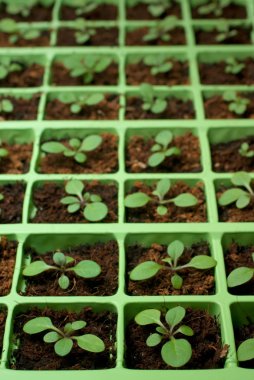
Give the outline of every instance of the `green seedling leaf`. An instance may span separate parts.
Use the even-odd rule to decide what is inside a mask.
[[[50,318],[46,317],[37,317],[33,319],[24,324],[23,331],[26,333],[30,334],[34,334],[42,332],[46,330],[54,328]]]
[[[68,355],[72,349],[73,345],[73,342],[71,338],[64,337],[56,342],[54,346],[55,353],[59,356],[63,357],[64,356]]]
[[[151,108],[152,113],[156,114],[160,114],[160,113],[164,112],[167,107],[167,101],[164,99],[160,99],[156,98]]]
[[[135,322],[140,325],[159,324],[159,325],[161,324],[160,319],[161,313],[159,310],[153,309],[148,309],[142,311],[135,316]]]
[[[172,142],[173,136],[172,132],[170,131],[163,131],[159,133],[158,133],[156,137],[155,138],[156,143],[157,143],[163,146],[167,146]]]
[[[65,189],[68,194],[71,194],[81,196],[84,189],[84,183],[78,180],[72,180],[67,182]]]
[[[65,290],[69,287],[70,283],[70,281],[68,277],[66,275],[62,274],[58,280],[58,283],[61,289]]]
[[[100,221],[104,219],[107,215],[108,213],[108,209],[107,205],[101,202],[95,202],[93,203],[87,204],[84,210],[84,217],[88,220],[94,222]]]
[[[254,359],[254,338],[250,338],[241,343],[237,351],[237,356],[239,361],[246,361]]]
[[[172,200],[176,206],[181,207],[191,207],[197,205],[198,201],[198,199],[193,195],[189,193],[184,193],[179,195]]]
[[[58,340],[62,338],[62,336],[58,333],[54,331],[50,331],[52,332],[48,332],[43,338],[44,342],[47,343],[54,343],[58,341]]]
[[[192,349],[190,344],[187,340],[183,339],[172,339],[172,340],[164,344],[161,351],[162,359],[163,357],[164,362],[172,367],[180,367],[186,364],[190,359],[192,355]]]
[[[166,321],[167,322],[169,326],[173,327],[180,323],[183,319],[185,315],[186,312],[184,308],[180,306],[178,306],[168,310],[165,317]]]
[[[81,151],[82,150],[86,152],[89,152],[95,150],[102,142],[102,137],[98,135],[91,135],[87,137],[83,140],[81,147]]]
[[[174,274],[171,278],[171,282],[174,289],[178,289],[178,290],[182,288],[183,281],[182,277],[177,274]]]
[[[227,281],[228,287],[234,287],[239,286],[248,282],[253,278],[254,274],[254,269],[252,268],[244,267],[240,267],[235,269],[228,275]]]
[[[169,179],[161,179],[157,184],[156,189],[153,193],[153,194],[158,196],[160,200],[164,200],[163,199],[170,189],[171,185],[171,183]]]
[[[134,281],[139,281],[148,279],[154,277],[162,267],[161,265],[153,261],[147,261],[138,265],[131,271],[130,275],[130,279]]]
[[[137,193],[130,194],[125,197],[125,203],[124,201],[125,207],[132,208],[142,207],[146,205],[151,199],[147,194],[141,192],[137,192]]]
[[[165,154],[161,152],[157,152],[159,153],[155,153],[150,156],[148,160],[148,165],[151,167],[155,167],[159,165],[163,162],[165,158]]]
[[[176,240],[174,241],[168,245],[167,251],[168,255],[174,260],[175,264],[177,261],[182,255],[184,251],[184,246],[182,242],[178,240]]]
[[[105,345],[103,341],[98,337],[92,334],[86,334],[84,335],[79,337],[75,337],[75,338],[77,342],[78,346],[84,350],[91,352],[97,353],[102,352],[105,350]]]
[[[75,275],[77,275],[83,278],[93,278],[98,276],[101,272],[101,267],[95,262],[91,260],[84,260],[80,262],[74,267],[73,268],[69,268],[77,274]]]
[[[43,144],[42,144],[41,148],[44,152],[48,153],[52,153],[56,154],[59,153],[63,153],[66,149],[66,148],[62,143],[56,142],[48,142]]]
[[[164,216],[168,211],[167,207],[163,206],[164,205],[159,205],[156,210],[156,211],[159,215]]]
[[[162,339],[162,336],[159,334],[156,333],[152,334],[147,338],[146,343],[148,347],[153,347],[161,343]]]
[[[241,156],[249,158],[253,158],[254,156],[254,150],[252,150],[250,149],[250,145],[247,143],[242,143],[240,149],[238,150]]]
[[[237,186],[242,186],[248,189],[250,189],[249,188],[251,181],[251,177],[248,173],[241,171],[243,172],[238,172],[234,174],[231,180],[232,183]]]
[[[0,193],[0,201],[4,200],[4,195]]]
[[[226,206],[237,201],[241,196],[245,194],[245,193],[246,192],[241,189],[230,189],[228,190],[227,190],[220,196],[219,201],[219,205],[222,206]]]
[[[183,325],[179,327],[176,331],[177,334],[178,332],[183,334],[184,335],[189,336],[193,336],[194,334],[193,330],[188,326],[184,325]]]
[[[209,256],[203,255],[198,255],[194,257],[190,260],[190,261],[186,266],[195,268],[196,269],[208,269],[212,268],[216,266],[217,262],[216,260]]]
[[[55,264],[61,267],[62,266],[66,265],[66,256],[61,252],[55,252],[53,256],[53,260]]]
[[[31,263],[23,270],[22,274],[25,276],[35,276],[44,272],[50,269],[53,269],[54,267],[47,265],[44,261],[40,260],[39,261],[35,261]]]
[[[71,324],[71,327],[74,331],[82,329],[85,327],[86,327],[87,323],[86,322],[81,320],[82,321],[76,321]]]

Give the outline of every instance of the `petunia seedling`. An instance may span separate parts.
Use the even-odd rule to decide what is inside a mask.
[[[97,3],[92,0],[65,0],[65,2],[64,4],[73,8],[75,8],[75,12],[77,16],[85,15],[88,14],[96,9],[99,5],[99,3]]]
[[[81,209],[83,213],[85,219],[92,222],[97,222],[103,220],[107,216],[108,212],[108,208],[106,204],[102,202],[102,198],[96,194],[92,194],[88,192],[84,192],[85,187],[82,181],[76,180],[71,180],[66,183],[65,190],[68,196],[62,198],[60,202],[65,205],[67,205],[67,209],[69,213],[75,213]]]
[[[176,27],[176,23],[177,19],[175,16],[169,16],[164,19],[160,21],[158,21],[156,25],[149,28],[147,33],[143,37],[143,41],[148,42],[152,42],[156,40],[160,40],[164,42],[167,42],[171,40],[171,36],[170,32]]]
[[[241,343],[238,348],[237,351],[237,355],[238,361],[246,361],[254,359],[254,338],[249,338]]]
[[[235,74],[239,74],[245,67],[245,64],[237,61],[236,58],[232,57],[228,57],[225,62],[226,63],[225,68],[225,73]]]
[[[96,34],[96,29],[92,27],[88,26],[85,20],[81,18],[79,18],[75,20],[75,24],[74,26],[76,30],[75,34],[75,40],[77,44],[81,45],[86,43],[90,40],[92,36]]]
[[[242,143],[240,148],[239,151],[240,155],[243,157],[250,158],[254,157],[254,150],[250,149],[250,145],[246,142]]]
[[[91,152],[97,149],[101,145],[102,141],[102,137],[98,135],[91,135],[86,137],[82,140],[75,138],[70,139],[68,142],[69,147],[68,147],[61,143],[57,141],[52,141],[42,144],[41,148],[43,152],[54,154],[58,154],[62,153],[66,157],[70,157],[74,159],[77,163],[83,163],[87,161],[87,157],[86,153]]]
[[[221,16],[223,13],[223,9],[229,5],[231,1],[232,0],[211,0],[207,2],[207,4],[202,5],[197,8],[199,14],[201,15],[205,15],[212,14],[215,16]]]
[[[155,276],[161,271],[165,270],[169,270],[173,275],[171,278],[171,282],[174,289],[181,289],[183,282],[183,278],[176,272],[178,272],[186,268],[192,268],[202,270],[206,270],[215,267],[217,263],[212,257],[205,255],[199,255],[195,256],[187,263],[183,265],[179,265],[178,262],[182,256],[184,252],[184,245],[180,240],[176,240],[168,245],[167,250],[168,257],[162,260],[166,264],[162,265],[154,261],[146,261],[136,266],[130,273],[130,279],[134,281],[141,281],[149,279]]]
[[[70,104],[70,109],[71,113],[75,114],[79,114],[85,106],[93,106],[99,104],[100,102],[104,100],[104,95],[100,93],[84,94],[63,93],[62,93],[56,98],[61,102],[66,104]]]
[[[245,113],[247,109],[247,107],[250,102],[250,100],[240,96],[239,97],[235,91],[227,91],[223,93],[223,100],[229,103],[228,108],[231,112],[233,112],[238,115],[241,115]]]
[[[12,0],[4,1],[6,0],[2,1],[2,2],[6,3],[6,10],[9,14],[14,15],[20,15],[24,17],[28,17],[30,15],[32,8],[38,4],[43,5],[41,6],[47,7],[51,6],[53,4],[53,0],[18,0],[20,1]]]
[[[165,316],[165,322],[161,322],[161,311],[157,309],[147,309],[142,311],[135,316],[135,322],[141,326],[145,326],[153,324],[157,326],[154,333],[148,336],[145,344],[149,347],[154,347],[162,344],[161,353],[162,360],[168,365],[176,368],[181,367],[188,363],[192,356],[192,348],[188,340],[177,337],[181,334],[187,336],[193,336],[194,334],[193,330],[188,326],[181,323],[185,316],[186,311],[181,305],[168,310]]]
[[[177,207],[192,207],[198,204],[198,200],[195,196],[190,193],[183,193],[173,198],[169,199],[165,199],[166,194],[168,193],[171,187],[171,183],[169,179],[162,179],[157,183],[156,188],[153,192],[151,197],[147,194],[142,192],[138,192],[130,194],[125,197],[125,207],[130,208],[137,208],[145,206],[150,203],[154,203],[158,205],[156,210],[158,214],[162,216],[168,213],[168,208],[164,205],[172,203]]]
[[[75,261],[72,257],[68,256],[61,252],[55,252],[53,255],[53,259],[54,265],[49,265],[43,260],[39,260],[32,262],[26,266],[23,271],[23,275],[27,277],[33,277],[45,272],[52,270],[59,274],[58,280],[58,284],[61,289],[66,290],[70,285],[70,280],[68,276],[71,272],[74,272],[76,276],[81,277],[87,279],[97,277],[101,272],[101,268],[95,261],[91,260],[81,260],[78,264],[74,265]]]
[[[0,61],[0,79],[2,79],[6,78],[9,74],[13,72],[17,72],[22,70],[22,65],[9,57],[2,57]]]
[[[165,99],[165,95],[157,94],[154,90],[153,86],[147,83],[143,83],[140,87],[140,93],[143,103],[141,108],[145,111],[149,111],[155,114],[159,114],[163,112],[164,112],[167,107],[167,100]]]
[[[152,146],[151,151],[152,153],[148,160],[148,165],[152,167],[155,167],[159,165],[168,157],[175,155],[177,156],[181,154],[181,152],[180,148],[172,146],[170,148],[169,145],[173,140],[173,136],[172,132],[168,131],[163,131],[159,133],[158,133],[155,138],[155,144]]]
[[[36,317],[27,322],[23,327],[23,331],[28,334],[32,335],[48,331],[44,336],[43,339],[44,342],[50,344],[54,343],[54,350],[57,355],[63,357],[69,354],[74,346],[74,341],[83,350],[90,352],[97,353],[103,352],[105,350],[105,346],[104,342],[100,338],[93,334],[88,334],[78,335],[78,330],[81,330],[85,328],[87,324],[85,321],[81,320],[76,321],[71,323],[67,323],[63,328],[58,328],[54,325],[49,317]]]
[[[253,190],[251,186],[251,178],[249,174],[245,172],[236,172],[231,179],[232,184],[239,187],[229,189],[227,190],[220,196],[219,201],[219,205],[222,206],[227,206],[231,204],[235,203],[237,208],[242,209],[248,206],[253,199],[254,198],[254,194]],[[243,186],[244,190],[241,188],[238,188]]]
[[[19,27],[19,24],[15,21],[11,19],[7,18],[0,20],[0,31],[9,34],[8,41],[9,39],[9,43],[14,44],[18,42],[18,40],[22,38],[27,40],[31,40],[40,37],[41,33],[41,31],[37,29],[31,28],[33,27],[23,29]]]
[[[1,99],[0,102],[0,114],[1,112],[4,113],[10,113],[12,112],[14,108],[12,102],[8,99]]]
[[[239,267],[235,269],[231,272],[227,278],[227,281],[228,287],[234,287],[239,286],[248,282],[253,279],[254,275],[254,253],[252,253],[253,267]]]
[[[237,29],[231,28],[230,29],[230,25],[226,22],[223,22],[216,27],[216,28],[218,32],[216,36],[215,37],[216,42],[224,42],[224,41],[237,35],[238,33]]]
[[[166,73],[170,72],[173,67],[173,63],[171,62],[169,62],[168,58],[164,55],[146,55],[143,60],[144,64],[151,67],[151,71],[150,69],[151,74],[155,76],[162,73]]]

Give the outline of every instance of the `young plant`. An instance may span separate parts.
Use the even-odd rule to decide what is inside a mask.
[[[50,330],[43,336],[43,341],[46,343],[54,343],[54,350],[57,355],[63,357],[69,354],[73,348],[74,342],[83,350],[95,353],[103,352],[105,349],[105,344],[100,338],[93,334],[76,335],[78,330],[85,328],[87,324],[85,321],[80,320],[70,323],[65,324],[64,328],[59,328],[55,327],[49,317],[36,317],[27,322],[23,327],[24,332],[31,335],[41,333],[45,331]]]
[[[2,1],[7,4],[6,5],[6,10],[9,14],[14,15],[20,15],[24,17],[28,17],[30,15],[32,8],[38,4],[40,4],[45,7],[49,7],[53,2],[53,0],[18,0],[20,1],[14,0],[9,0],[7,1]]]
[[[238,209],[242,209],[246,207],[250,204],[254,197],[254,193],[251,187],[251,178],[249,174],[245,172],[237,172],[232,176],[231,181],[233,185],[238,186],[245,188],[245,190],[242,189],[238,187],[236,188],[232,188],[227,190],[220,196],[219,201],[219,205],[222,206],[227,206],[235,202]]]
[[[254,253],[252,253],[253,267],[253,268],[249,267],[239,267],[233,270],[229,275],[227,279],[228,288],[229,287],[235,287],[244,284],[248,282],[253,279],[254,274]]]
[[[240,148],[239,151],[240,155],[247,158],[251,158],[254,157],[254,150],[252,150],[251,151],[250,146],[247,142],[243,142],[245,143],[242,143]]]
[[[228,57],[225,62],[226,62],[225,71],[225,73],[235,74],[239,74],[245,67],[245,65],[244,63],[240,63],[233,57]]]
[[[153,76],[155,76],[162,73],[166,73],[170,72],[173,67],[173,63],[169,62],[167,57],[166,57],[163,55],[147,55],[149,56],[145,56],[143,60],[144,64],[151,67],[151,69],[150,71]]]
[[[229,5],[231,1],[232,0],[211,0],[206,4],[202,5],[197,8],[199,14],[202,15],[214,14],[214,16],[221,16],[223,13],[223,9]]]
[[[63,3],[73,8],[75,8],[75,12],[77,16],[84,15],[85,15],[95,10],[99,5],[99,3],[97,3],[93,0],[68,0]]]
[[[0,113],[10,113],[12,112],[14,108],[12,102],[8,99],[1,99],[0,102]]]
[[[241,343],[238,348],[237,353],[238,362],[239,361],[246,361],[254,359],[254,338],[249,338]]]
[[[104,100],[104,95],[100,93],[84,94],[63,93],[62,93],[56,98],[61,102],[66,104],[70,104],[70,109],[71,113],[75,114],[79,114],[85,106],[93,106],[99,104],[100,102]]]
[[[188,363],[192,355],[192,348],[189,342],[185,339],[176,337],[179,333],[186,336],[193,336],[194,334],[193,330],[188,326],[183,324],[179,325],[185,316],[186,311],[181,305],[168,310],[165,316],[165,322],[161,322],[161,311],[157,309],[147,309],[142,311],[135,316],[135,321],[138,325],[145,326],[153,324],[157,325],[154,333],[147,338],[146,343],[148,347],[154,347],[162,343],[161,354],[162,359],[166,364],[176,368],[181,367]]]
[[[96,29],[91,27],[88,27],[85,20],[81,18],[79,18],[75,20],[75,26],[74,26],[76,30],[75,35],[75,40],[77,44],[82,45],[86,43],[90,40],[92,36],[96,34]]]
[[[97,222],[103,220],[107,216],[108,212],[108,208],[106,204],[102,202],[101,196],[95,194],[91,194],[88,192],[83,193],[85,186],[81,181],[77,180],[71,180],[66,183],[65,190],[69,195],[61,199],[61,203],[65,205],[69,205],[67,209],[69,213],[75,213],[81,209],[83,213],[85,219],[92,222]]]
[[[68,256],[61,252],[55,252],[53,255],[53,260],[55,265],[48,265],[42,260],[35,261],[26,266],[23,271],[23,275],[29,277],[33,277],[38,275],[49,270],[54,270],[59,274],[58,283],[61,289],[66,290],[70,285],[70,281],[67,273],[73,272],[79,277],[86,278],[84,279],[97,277],[101,272],[101,268],[95,261],[89,260],[83,260],[74,266],[70,266],[70,264],[73,264],[75,260],[72,257]]]
[[[238,94],[234,91],[227,91],[223,93],[223,100],[229,103],[228,108],[231,112],[233,112],[238,115],[241,115],[245,113],[247,109],[247,107],[250,102],[250,100],[237,95]]]
[[[184,193],[180,194],[174,198],[168,199],[164,199],[166,195],[169,191],[171,187],[171,183],[169,179],[162,179],[157,183],[156,188],[153,192],[152,197],[142,192],[138,192],[130,194],[125,197],[125,207],[130,208],[137,208],[142,207],[148,204],[149,202],[154,203],[158,206],[156,210],[158,214],[162,216],[166,214],[169,211],[165,205],[171,203],[178,207],[191,207],[197,205],[198,200],[195,196],[190,193]]]
[[[140,93],[143,103],[141,108],[145,111],[149,111],[155,114],[159,114],[163,112],[164,112],[167,107],[167,100],[165,99],[165,95],[157,94],[154,89],[151,85],[147,83],[143,83],[140,87]]]
[[[68,142],[70,149],[63,144],[57,141],[53,141],[42,144],[41,148],[44,152],[53,154],[57,154],[62,153],[66,157],[72,157],[75,161],[79,163],[83,163],[87,161],[87,157],[86,152],[91,152],[97,149],[101,145],[102,141],[102,137],[98,135],[91,135],[86,137],[82,140],[75,138],[70,139]]]
[[[237,35],[238,33],[237,29],[231,29],[229,24],[226,22],[222,22],[224,23],[218,24],[216,28],[218,32],[218,33],[215,38],[216,41],[218,42],[222,42]]]
[[[142,0],[142,2],[148,5],[147,8],[150,14],[155,17],[159,17],[163,15],[172,5],[172,0]]]
[[[152,167],[155,167],[159,165],[168,157],[175,155],[179,156],[181,152],[180,148],[172,146],[173,147],[169,147],[169,145],[172,141],[173,140],[173,136],[172,132],[168,131],[162,131],[156,135],[155,140],[156,144],[153,145],[151,149],[152,154],[149,158],[148,161],[148,165]]]
[[[19,28],[19,24],[14,21],[14,20],[7,18],[6,19],[2,19],[0,22],[0,31],[9,34],[8,40],[10,44],[14,44],[18,42],[18,40],[24,38],[22,39],[31,40],[40,37],[41,33],[38,29],[35,29],[31,27],[26,29],[23,29]]]
[[[154,261],[146,261],[136,266],[130,273],[130,279],[134,281],[141,281],[149,279],[155,276],[160,271],[164,270],[168,270],[174,273],[171,279],[171,283],[174,289],[181,289],[183,283],[183,279],[177,272],[183,270],[181,269],[190,268],[204,270],[212,268],[216,266],[216,261],[212,257],[205,255],[198,255],[193,257],[187,264],[183,265],[178,265],[178,262],[184,252],[184,244],[180,241],[176,240],[168,245],[167,250],[168,257],[162,260],[166,265],[161,265]]]
[[[10,73],[20,71],[22,70],[22,66],[20,63],[16,62],[9,57],[6,56],[5,58],[5,56],[1,58],[0,65],[0,79],[3,79],[7,77]]]
[[[171,37],[170,32],[176,27],[176,23],[177,19],[175,16],[169,16],[164,19],[158,22],[157,23],[156,25],[149,28],[147,34],[143,36],[143,41],[148,42],[152,42],[156,40],[160,40],[164,42],[167,42],[171,40]]]

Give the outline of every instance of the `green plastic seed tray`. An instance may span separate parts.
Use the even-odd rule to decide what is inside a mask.
[[[211,32],[224,23],[222,16],[192,18],[192,9],[205,4],[204,0],[176,0],[180,8],[180,16],[175,23],[175,27],[180,28],[185,37],[181,43],[176,44],[171,40],[162,45],[138,43],[132,46],[127,44],[129,33],[134,30],[156,26],[157,18],[129,19],[127,13],[128,0],[108,0],[103,2],[117,7],[117,16],[107,20],[89,18],[85,24],[101,33],[94,46],[71,44],[63,47],[58,45],[58,33],[63,28],[76,30],[78,23],[74,20],[62,19],[62,7],[70,2],[63,0],[55,0],[53,4],[51,21],[28,22],[25,17],[18,20],[17,30],[27,31],[37,28],[48,35],[48,41],[38,46],[29,38],[27,47],[20,43],[8,47],[0,46],[0,63],[5,58],[43,66],[39,85],[18,87],[12,86],[4,87],[0,85],[0,100],[20,98],[29,102],[28,106],[23,104],[14,117],[4,118],[0,111],[0,140],[9,144],[32,144],[31,159],[22,173],[0,174],[0,187],[9,184],[23,183],[24,196],[18,219],[0,226],[0,235],[18,243],[10,291],[0,297],[0,309],[6,316],[2,353],[0,357],[0,377],[5,380],[23,380],[38,375],[41,380],[48,380],[60,377],[65,380],[73,376],[76,380],[83,379],[109,380],[113,379],[134,380],[172,379],[177,380],[194,379],[198,380],[239,379],[251,380],[254,376],[254,368],[245,368],[238,362],[235,329],[247,323],[254,323],[254,295],[236,295],[227,288],[225,254],[232,241],[244,246],[254,245],[254,222],[221,222],[216,193],[223,186],[229,186],[232,173],[214,171],[212,159],[212,144],[219,144],[254,135],[254,114],[239,114],[235,117],[219,118],[216,109],[214,117],[208,117],[205,107],[214,96],[223,101],[221,97],[228,89],[247,96],[254,93],[254,83],[206,84],[201,80],[199,66],[208,63],[215,64],[229,56],[239,60],[254,56],[254,0],[232,0],[233,6],[242,6],[246,8],[245,17],[233,17],[227,21],[232,28],[237,27],[245,29],[248,35],[246,41],[229,43],[217,42],[199,45],[197,38],[199,31]],[[13,353],[18,348],[22,350],[14,332],[15,316],[26,313],[33,307],[79,312],[85,307],[91,307],[97,313],[109,311],[116,315],[116,337],[111,346],[115,353],[115,360],[111,368],[82,370],[38,371],[32,369],[14,370]],[[168,369],[164,370],[130,369],[126,360],[128,325],[139,311],[155,307],[164,310],[178,305],[204,310],[217,317],[220,328],[222,344],[229,346],[224,365],[219,369]],[[178,239],[188,246],[204,240],[209,244],[211,256],[216,260],[214,293],[207,295],[155,295],[141,296],[127,294],[127,249],[135,243],[149,248],[152,244],[168,244]],[[115,290],[111,295],[75,296],[66,294],[62,296],[26,295],[26,282],[22,274],[23,267],[31,260],[28,248],[32,246],[40,255],[50,251],[63,250],[83,244],[104,243],[115,240],[118,247],[118,270],[115,276]],[[64,184],[71,179],[77,179],[87,182],[97,180],[102,183],[114,183],[117,190],[117,216],[113,222],[77,223],[35,223],[34,190],[47,182]],[[192,187],[199,183],[203,186],[206,221],[199,222],[152,223],[130,223],[123,199],[137,181],[152,185],[160,179],[170,179],[174,183],[180,180]],[[51,139],[83,138],[93,133],[110,133],[117,137],[117,169],[109,173],[57,174],[45,174],[40,171],[40,164],[43,154],[40,144]],[[142,118],[142,112],[138,112],[134,118],[128,118],[129,99],[141,96],[139,84],[130,85],[127,79],[128,65],[139,61],[148,55],[168,57],[185,65],[185,80],[181,83],[154,84],[155,94],[164,96],[168,102],[178,99],[184,108],[188,100],[194,109],[191,117],[162,117]],[[146,139],[154,138],[157,132],[170,129],[177,137],[189,132],[198,138],[200,150],[200,169],[195,172],[157,172],[129,173],[126,166],[127,144],[133,136],[142,136]],[[116,70],[114,85],[77,84],[76,86],[60,86],[53,82],[53,65],[65,58],[73,56],[91,56],[112,57]],[[78,95],[106,93],[106,108],[113,95],[117,98],[114,116],[107,117],[108,113],[89,119],[79,118],[67,119],[60,112],[56,118],[48,118],[47,105],[56,96],[70,94]],[[107,44],[106,32],[99,28],[114,28],[117,36],[114,44]],[[31,98],[37,99],[31,109]],[[254,180],[254,168],[249,175]],[[20,202],[20,196],[11,202]],[[98,0],[93,3],[104,3]]]

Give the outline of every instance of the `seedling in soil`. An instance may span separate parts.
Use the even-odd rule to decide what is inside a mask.
[[[159,114],[163,112],[164,112],[167,107],[167,100],[165,100],[165,95],[157,94],[154,89],[151,85],[147,83],[143,83],[140,87],[140,93],[143,103],[141,108],[145,111],[149,111],[155,114]]]
[[[250,150],[250,147],[248,143],[247,142],[243,142],[245,143],[242,143],[240,148],[239,151],[240,155],[247,158],[251,158],[254,157],[254,150]]]
[[[28,17],[30,15],[32,8],[38,4],[40,4],[45,7],[49,7],[53,2],[53,0],[18,0],[20,1],[13,0],[9,0],[7,1],[3,1],[1,2],[6,3],[6,10],[9,14],[14,15],[20,15],[24,17]]]
[[[186,336],[193,336],[194,334],[193,330],[188,326],[183,324],[179,325],[185,316],[186,311],[181,305],[168,310],[165,316],[165,323],[161,322],[161,311],[157,309],[147,309],[142,311],[135,316],[135,322],[139,325],[144,326],[152,324],[158,325],[155,329],[156,332],[152,334],[147,338],[146,343],[148,347],[154,347],[163,342],[163,345],[161,349],[161,357],[164,362],[172,367],[181,367],[188,363],[192,355],[192,348],[189,342],[185,339],[176,337],[177,334],[182,334]],[[164,343],[165,339],[167,343]]]
[[[237,29],[231,29],[229,24],[226,22],[220,23],[217,27],[218,34],[216,35],[215,40],[218,42],[222,42],[237,35],[238,33]]]
[[[227,190],[220,196],[219,201],[219,205],[222,206],[227,206],[231,204],[236,202],[236,207],[240,209],[242,209],[246,207],[250,204],[254,197],[254,193],[252,188],[251,187],[251,178],[249,174],[245,172],[236,172],[231,179],[232,184],[236,186],[240,186],[245,188],[246,190],[236,187],[238,188],[232,188],[228,190]]]
[[[149,279],[155,276],[160,271],[164,270],[168,270],[175,274],[171,277],[171,282],[174,289],[181,289],[183,283],[183,279],[177,272],[183,269],[188,268],[192,268],[202,270],[210,269],[216,266],[216,262],[213,258],[206,255],[198,255],[193,257],[187,264],[183,265],[178,265],[178,261],[184,253],[184,244],[180,241],[176,240],[168,245],[167,250],[168,257],[162,260],[166,265],[161,265],[154,261],[146,261],[138,265],[131,271],[130,275],[130,279],[134,281],[141,281]]]
[[[70,71],[71,77],[78,77],[83,76],[83,83],[87,84],[91,83],[94,79],[95,74],[100,73],[107,69],[113,61],[112,57],[97,55],[87,55],[78,60],[77,57],[73,56],[68,57],[64,60],[64,64]]]
[[[41,148],[44,152],[54,154],[58,154],[62,153],[66,157],[72,157],[75,161],[79,163],[83,163],[87,161],[87,157],[86,152],[91,152],[97,149],[101,145],[102,141],[102,137],[98,135],[90,135],[82,140],[75,138],[70,139],[68,142],[70,149],[63,144],[59,142],[55,141],[47,142],[42,144]]]
[[[2,143],[0,139],[0,161],[1,163],[1,159],[7,156],[8,156],[9,153],[7,149],[3,148],[1,148]]]
[[[144,64],[148,66],[151,66],[151,70],[150,71],[153,76],[163,73],[167,73],[170,72],[173,67],[173,63],[169,62],[167,57],[166,57],[163,55],[147,55],[143,60]]]
[[[14,20],[6,18],[7,19],[2,19],[0,22],[0,31],[9,34],[9,43],[13,44],[17,43],[19,39],[23,39],[30,40],[40,37],[41,33],[38,29],[34,29],[30,27],[29,29],[20,29],[18,25]]]
[[[228,275],[227,281],[228,287],[234,287],[239,286],[248,282],[253,278],[254,274],[254,268],[244,267],[240,267],[235,269]],[[253,263],[254,265],[254,253],[252,253],[252,257]]]
[[[239,361],[246,361],[254,359],[254,338],[250,338],[241,343],[238,348],[237,353],[237,357]]]
[[[240,63],[233,57],[228,57],[226,60],[225,73],[236,74],[238,74],[244,69],[245,65],[244,63]]]
[[[10,113],[12,112],[14,108],[12,102],[8,99],[1,99],[0,102],[0,113]]]
[[[3,79],[7,77],[10,73],[20,71],[22,70],[22,65],[19,63],[14,61],[9,57],[2,57],[0,63],[0,79]]]
[[[27,322],[23,327],[24,332],[31,335],[44,332],[44,331],[51,330],[44,335],[43,340],[46,343],[54,343],[54,350],[57,355],[63,357],[69,354],[73,348],[74,342],[83,350],[95,353],[99,353],[105,351],[105,344],[100,338],[93,334],[76,335],[78,330],[80,330],[86,327],[87,323],[81,320],[70,323],[65,324],[63,329],[55,327],[49,317],[36,317]]]
[[[103,99],[104,101],[104,95],[100,93],[86,94],[79,94],[65,93],[61,93],[57,98],[59,101],[66,104],[70,104],[70,109],[71,113],[75,114],[79,114],[85,106],[92,106],[96,105],[102,101]]]
[[[165,205],[171,203],[178,207],[191,207],[197,205],[198,200],[195,196],[190,193],[184,193],[180,194],[174,198],[170,199],[164,199],[166,194],[167,194],[171,187],[171,183],[169,179],[162,179],[157,183],[156,190],[152,192],[153,198],[145,193],[141,192],[137,192],[132,194],[127,195],[125,198],[125,207],[130,208],[137,208],[142,207],[148,204],[149,202],[157,204],[157,213],[162,216],[166,214],[169,211]]]
[[[173,136],[172,132],[168,131],[162,131],[156,135],[155,140],[156,144],[153,145],[151,149],[152,154],[149,158],[148,161],[148,165],[152,167],[155,167],[159,165],[168,157],[175,155],[177,155],[177,156],[181,154],[181,150],[177,147],[169,147],[169,145],[172,141],[173,140]]]
[[[231,112],[233,112],[238,115],[241,115],[245,113],[247,109],[247,107],[250,102],[250,100],[237,95],[238,94],[234,91],[227,91],[223,93],[223,100],[229,103],[228,108]]]
[[[95,10],[99,5],[99,3],[97,3],[92,0],[69,0],[64,2],[64,4],[70,7],[75,8],[75,12],[77,16],[84,15],[82,14],[87,14]]]
[[[57,272],[60,276],[58,279],[58,284],[62,290],[66,290],[70,285],[70,281],[67,273],[73,272],[79,277],[86,278],[84,279],[97,277],[101,271],[101,267],[94,261],[90,260],[86,260],[80,261],[77,265],[69,266],[74,263],[75,260],[71,257],[66,255],[61,252],[57,252],[52,255],[55,266],[49,265],[42,260],[35,261],[26,266],[26,267],[23,271],[23,275],[29,277],[33,277],[38,275],[49,270],[53,270]]]
[[[85,20],[81,18],[79,18],[75,20],[75,26],[74,26],[77,31],[75,33],[75,37],[76,43],[81,45],[86,43],[90,40],[92,36],[96,34],[96,29],[92,28],[93,27],[88,27]]]
[[[102,202],[101,196],[95,194],[91,194],[88,192],[83,193],[85,186],[81,181],[77,180],[72,180],[67,182],[65,189],[66,193],[70,195],[62,198],[60,202],[65,205],[69,205],[67,209],[69,213],[75,213],[81,209],[83,212],[84,218],[89,221],[94,222],[101,221],[107,216],[108,212],[108,208],[106,204]]]
[[[176,27],[176,23],[177,19],[175,16],[169,16],[164,19],[163,20],[158,22],[157,25],[153,26],[149,28],[147,34],[143,36],[143,41],[150,42],[156,40],[161,40],[165,42],[167,42],[171,40],[171,38],[170,31],[174,29]]]
[[[202,15],[214,14],[214,16],[221,16],[223,13],[223,9],[228,6],[231,2],[231,0],[209,0],[207,4],[199,6],[198,9],[197,8],[199,14]]]
[[[155,17],[159,17],[165,13],[172,5],[172,0],[129,0],[128,2],[128,6],[131,7],[133,7],[138,4],[141,3],[147,4],[147,8],[150,14]]]

